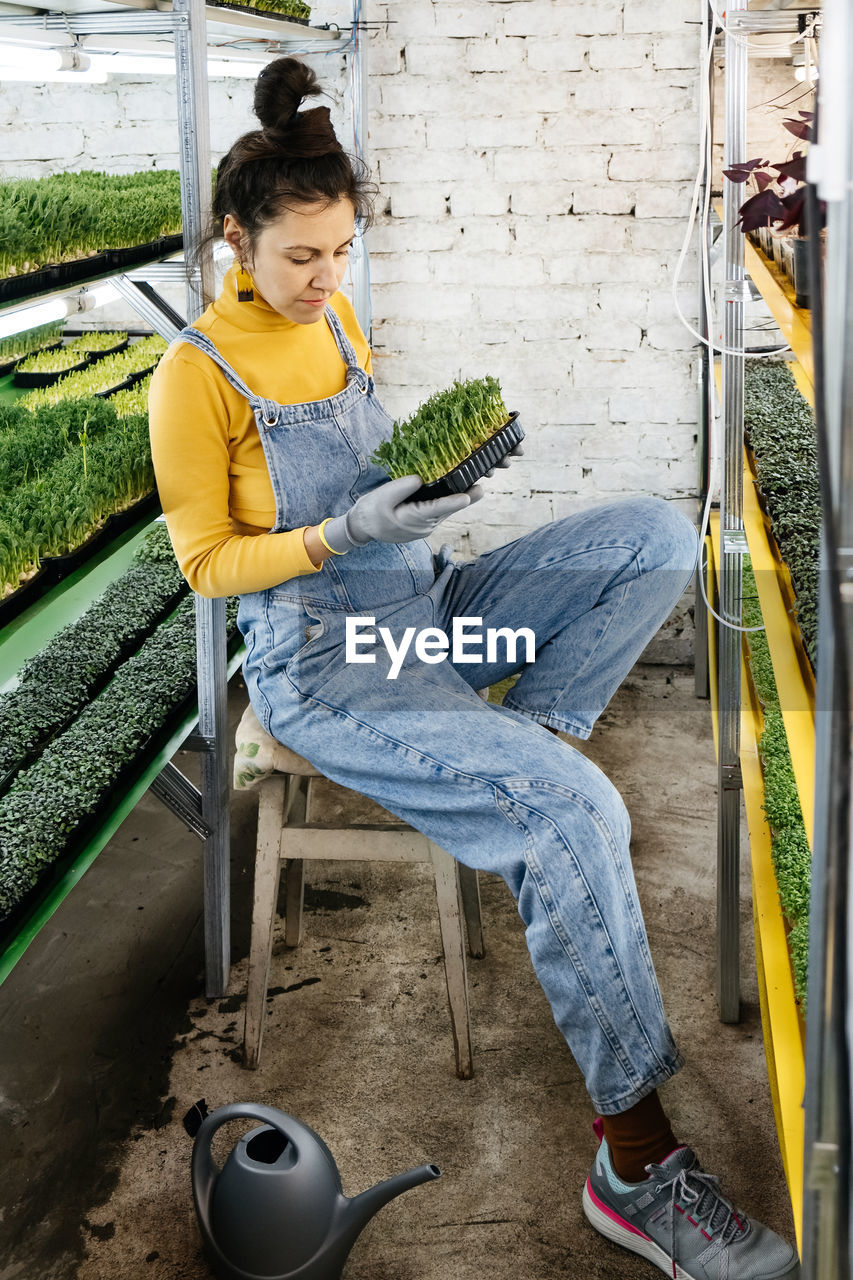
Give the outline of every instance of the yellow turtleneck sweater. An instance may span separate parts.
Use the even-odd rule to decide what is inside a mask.
[[[302,528],[270,535],[275,518],[275,502],[261,442],[248,401],[231,386],[211,359],[188,343],[173,344],[158,364],[150,389],[149,413],[152,454],[161,503],[178,562],[191,587],[204,596],[215,597],[263,590],[299,575],[317,572],[304,547]],[[311,324],[296,324],[279,315],[258,294],[250,304],[236,300],[235,266],[226,274],[221,295],[195,323],[254,393],[284,404],[296,404],[330,397],[346,388],[346,368],[325,318]],[[362,367],[371,372],[369,347],[347,298],[339,292],[330,299]]]

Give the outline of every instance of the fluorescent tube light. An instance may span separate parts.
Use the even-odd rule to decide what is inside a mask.
[[[58,71],[46,71],[42,72],[24,71],[17,68],[1,66],[0,71],[0,81],[24,81],[38,84],[45,83],[106,84],[107,76],[105,72],[92,68],[82,72]]]
[[[210,59],[207,64],[209,78],[220,78],[227,77],[256,79],[260,72],[269,63],[260,61],[252,62],[233,59],[225,61]]]
[[[163,56],[149,53],[138,54],[126,52],[108,53],[84,53],[78,45],[57,48],[33,47],[20,44],[0,44],[0,80],[61,81],[80,83],[105,83],[111,73],[147,76],[157,75],[176,76],[176,66],[173,51],[164,52]],[[208,57],[207,72],[209,78],[255,78],[268,63],[260,59]]]
[[[49,323],[95,309],[121,298],[120,293],[111,281],[105,281],[92,287],[84,287],[72,294],[48,300],[44,303],[21,307],[5,312],[0,312],[0,339]]]
[[[175,76],[176,68],[174,57],[170,55],[162,56],[139,56],[127,53],[113,54],[91,54],[92,65],[107,73],[119,73],[139,75],[157,75],[161,74]],[[208,78],[221,78],[226,77],[255,79],[266,64],[264,61],[232,59],[208,59],[207,65]]]
[[[12,81],[30,81],[43,82],[64,81],[76,83],[105,83],[107,76],[92,65],[93,60],[76,45],[53,49],[18,45],[0,44],[0,79]]]
[[[8,313],[0,313],[0,339],[8,337],[56,321],[66,319],[68,314],[66,299],[51,300],[31,307],[20,308]]]
[[[175,77],[176,67],[174,57],[170,52],[161,57],[154,55],[136,55],[125,53],[108,54],[98,53],[90,55],[93,65],[105,74],[115,73],[136,74],[146,76],[163,74]]]

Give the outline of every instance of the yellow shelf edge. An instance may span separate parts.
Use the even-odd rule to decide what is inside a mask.
[[[764,790],[757,744],[760,736],[756,710],[746,698],[742,701],[740,757],[752,868],[756,953],[767,1066],[782,1161],[790,1196],[798,1247],[801,1243],[803,1183],[804,1128],[803,1100],[805,1084],[804,1048],[795,998],[788,946],[771,854],[771,840],[762,805]],[[742,659],[742,678],[745,688],[751,686],[746,664]]]
[[[761,294],[783,335],[800,363],[805,380],[811,389],[809,400],[813,403],[814,366],[809,312],[796,306],[793,300],[793,293],[788,282],[774,265],[770,263],[745,236],[745,266],[752,280]]]
[[[800,640],[796,623],[789,615],[782,589],[783,576],[789,572],[778,558],[770,542],[765,516],[759,504],[748,460],[745,454],[743,504],[744,524],[775,678],[807,836],[811,846],[814,832],[815,694],[813,685],[804,674],[798,651]]]
[[[741,656],[740,760],[752,866],[755,957],[767,1072],[782,1163],[790,1197],[798,1246],[801,1242],[803,1178],[804,1120],[802,1105],[805,1073],[803,1044],[795,998],[789,951],[771,853],[770,835],[763,809],[763,778],[758,751],[761,717],[745,656],[745,639]],[[706,593],[712,602],[719,563],[719,512],[710,512]],[[718,757],[718,724],[716,650],[714,620],[709,617],[708,640],[711,706],[715,748]]]
[[[815,405],[814,385],[812,381],[808,378],[799,362],[795,360],[786,363],[793,377],[798,389],[814,411]]]

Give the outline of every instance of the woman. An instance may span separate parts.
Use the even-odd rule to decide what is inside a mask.
[[[421,482],[416,475],[391,481],[369,458],[392,425],[375,394],[367,343],[340,288],[357,217],[370,213],[365,174],[341,150],[324,107],[297,113],[303,98],[322,92],[311,70],[293,59],[278,59],[258,77],[254,106],[263,128],[240,138],[219,166],[213,212],[236,259],[217,301],[170,348],[153,378],[150,403],[153,454],[162,503],[180,566],[194,589],[208,596],[241,595],[239,622],[246,644],[245,674],[253,706],[263,726],[334,780],[373,798],[469,865],[501,874],[516,896],[534,966],[600,1115],[602,1141],[583,1195],[584,1210],[595,1228],[674,1274],[701,1280],[767,1280],[800,1275],[796,1255],[778,1236],[734,1211],[671,1130],[656,1091],[681,1065],[663,1012],[630,867],[628,814],[615,788],[589,760],[554,736],[559,729],[583,738],[686,586],[695,565],[696,533],[668,504],[652,499],[610,504],[561,520],[466,564],[454,564],[445,548],[436,558],[424,538],[449,515],[476,502],[478,491],[427,502],[407,502]],[[406,635],[450,633],[455,618],[492,628],[535,632],[535,660],[522,662],[506,647],[478,661],[403,642]],[[521,672],[502,707],[486,704],[475,690]],[[356,619],[360,644],[346,645]]]

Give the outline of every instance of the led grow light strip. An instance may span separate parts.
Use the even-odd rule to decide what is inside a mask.
[[[113,53],[99,52],[83,53],[83,45],[59,48],[36,47],[17,44],[0,44],[0,78],[5,80],[46,82],[105,83],[110,73],[176,76],[176,65],[173,52],[169,50],[162,54],[122,51]],[[208,51],[207,72],[210,78],[255,78],[268,63],[266,59],[242,56],[238,53],[226,58],[221,56],[221,51],[212,49]]]
[[[95,309],[119,298],[120,294],[112,283],[106,282],[91,288],[83,288],[73,294],[58,298],[49,299],[34,306],[27,304],[0,313],[0,340],[41,325],[57,321]]]
[[[61,48],[29,47],[11,44],[0,44],[0,77],[5,81],[63,81],[77,83],[106,83],[106,72],[92,66],[92,59],[81,52],[77,43]]]
[[[0,339],[12,336],[20,332],[59,320],[65,320],[69,314],[65,299],[53,299],[53,300],[6,314],[0,314]]]

